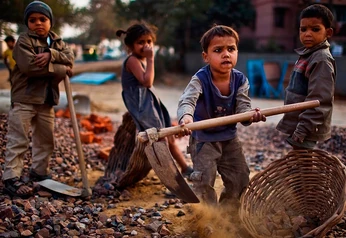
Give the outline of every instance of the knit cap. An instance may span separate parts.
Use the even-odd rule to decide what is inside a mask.
[[[44,2],[36,0],[27,5],[27,6],[24,12],[24,21],[27,27],[28,25],[28,20],[29,16],[33,13],[40,13],[44,15],[48,18],[50,19],[51,25],[52,27],[53,25],[53,16],[51,8],[45,3]]]

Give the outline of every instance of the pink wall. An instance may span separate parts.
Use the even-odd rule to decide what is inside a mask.
[[[255,37],[258,49],[259,47],[268,45],[268,42],[272,42],[274,41],[276,45],[282,46],[283,50],[287,52],[292,52],[292,50],[300,45],[298,37],[298,20],[300,12],[305,6],[302,0],[251,0],[254,6],[256,11],[255,32],[247,27],[240,29],[240,34],[241,38],[248,38]],[[285,14],[284,23],[284,28],[275,27],[274,18],[274,8],[286,8]],[[346,0],[332,0],[332,4],[346,5]],[[329,3],[329,0],[311,0],[310,3]]]

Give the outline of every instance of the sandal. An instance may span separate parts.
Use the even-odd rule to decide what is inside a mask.
[[[44,175],[40,175],[36,173],[33,169],[30,169],[29,176],[31,180],[37,182],[42,181],[48,179],[52,179],[52,176],[50,174]]]
[[[189,178],[190,176],[194,171],[192,167],[188,166],[182,174],[184,176],[182,177]]]
[[[24,183],[20,181],[20,179],[16,177],[17,178],[15,178],[4,180],[4,184],[5,186],[3,189],[4,192],[12,197],[28,198],[32,196],[33,194],[33,190],[31,187]]]

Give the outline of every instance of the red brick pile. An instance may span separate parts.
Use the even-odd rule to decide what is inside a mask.
[[[81,116],[80,114],[76,114],[78,120],[81,128],[80,129],[80,134],[81,142],[85,144],[94,143],[101,143],[102,139],[103,138],[97,134],[99,134],[107,132],[111,132],[113,130],[113,126],[112,122],[110,118],[106,116],[103,117],[96,114],[91,114],[87,116]],[[71,118],[71,115],[69,109],[61,109],[56,112],[55,116],[58,117]]]

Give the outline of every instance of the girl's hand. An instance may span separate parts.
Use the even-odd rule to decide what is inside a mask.
[[[40,53],[36,55],[35,60],[35,64],[39,67],[43,68],[44,67],[49,63],[50,59],[50,53],[48,52],[43,52],[45,53]]]
[[[149,59],[154,57],[154,54],[153,47],[147,45],[143,47],[143,52],[145,57]]]

